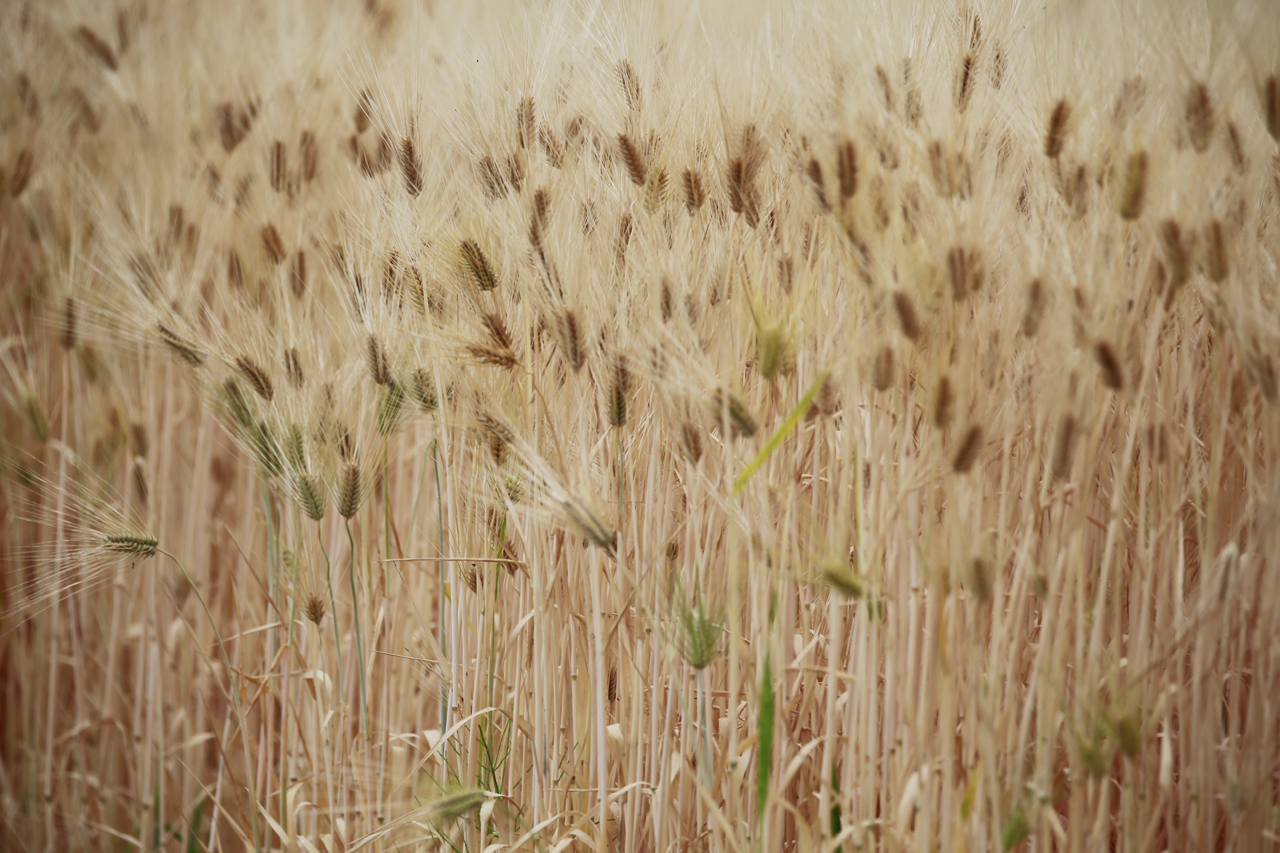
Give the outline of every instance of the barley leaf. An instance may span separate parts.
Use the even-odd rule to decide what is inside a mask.
[[[759,453],[740,474],[735,481],[733,490],[735,494],[739,493],[767,459],[781,444],[797,426],[808,410],[826,378],[828,374],[824,371],[810,387],[795,407],[791,411],[775,433],[768,439]]]

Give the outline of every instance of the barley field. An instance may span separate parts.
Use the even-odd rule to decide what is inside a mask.
[[[1280,17],[1270,1],[677,2],[366,0],[10,0],[0,13],[0,848],[17,851],[886,851],[1259,851],[1280,849]]]

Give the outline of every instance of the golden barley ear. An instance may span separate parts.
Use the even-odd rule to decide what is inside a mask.
[[[618,138],[619,150],[630,179],[637,186],[644,186],[646,181],[647,169],[642,153],[627,133],[619,133]]]
[[[966,111],[972,94],[974,79],[976,72],[977,57],[972,51],[963,55],[957,75],[955,102],[957,111],[962,113]]]
[[[830,212],[831,208],[826,193],[821,165],[816,158],[811,158],[806,169],[806,174],[811,184],[815,199],[824,212]]]
[[[319,155],[318,142],[313,130],[303,130],[300,135],[299,144],[301,165],[299,174],[303,183],[310,183],[316,179],[318,172]]]
[[[1280,79],[1273,73],[1265,80],[1261,91],[1264,124],[1269,134],[1275,141],[1280,142]]]
[[[619,81],[628,109],[633,112],[640,110],[641,106],[641,89],[638,77],[629,61],[624,59],[619,64],[617,72]]]
[[[300,249],[295,253],[290,272],[290,288],[295,298],[300,298],[306,293],[308,278],[308,271],[305,251]]]
[[[69,351],[74,349],[76,344],[77,322],[77,303],[73,297],[66,297],[63,310],[58,329],[58,337],[59,343],[63,349]]]
[[[371,378],[374,383],[380,386],[387,385],[391,380],[391,369],[390,360],[385,348],[379,338],[375,334],[369,333],[367,340],[366,354]]]
[[[1125,180],[1118,208],[1120,216],[1127,221],[1135,220],[1140,216],[1145,202],[1149,164],[1149,156],[1146,150],[1138,150],[1130,156],[1125,173]]]
[[[421,162],[412,139],[406,136],[402,141],[400,149],[400,161],[406,189],[409,195],[416,198],[421,192],[423,187],[423,181],[421,173]]]
[[[35,159],[31,148],[25,146],[16,153],[10,172],[8,183],[9,195],[16,199],[22,195],[34,173]]]
[[[1095,358],[1098,364],[1101,378],[1106,386],[1113,391],[1121,391],[1124,386],[1124,379],[1121,364],[1112,346],[1107,341],[1099,341],[1095,347]]]
[[[982,443],[983,435],[982,426],[974,424],[967,429],[953,458],[952,467],[954,472],[961,474],[969,472],[978,458]]]
[[[948,428],[953,418],[954,408],[954,393],[951,380],[947,374],[940,377],[934,398],[932,416],[933,424],[940,429]]]
[[[901,330],[904,336],[913,342],[918,340],[922,333],[922,329],[914,301],[907,292],[899,290],[893,292],[893,302]]]
[[[523,97],[517,107],[517,136],[519,146],[523,149],[532,149],[537,138],[537,125],[535,113],[534,100],[532,96]]]
[[[895,358],[893,348],[886,344],[879,349],[874,362],[873,371],[873,383],[876,390],[882,392],[889,389],[894,382],[895,370]]]
[[[265,401],[270,402],[274,397],[274,387],[270,377],[266,370],[250,357],[241,355],[235,358],[234,363],[237,369],[248,382],[255,392]]]
[[[1188,136],[1195,151],[1200,154],[1206,151],[1212,138],[1215,120],[1213,103],[1207,85],[1201,82],[1194,82],[1186,94],[1184,113]]]
[[[1070,104],[1064,99],[1059,99],[1051,113],[1045,137],[1044,148],[1046,156],[1052,160],[1056,160],[1061,155],[1066,138],[1071,112]]]
[[[702,206],[707,198],[700,173],[696,169],[690,168],[683,172],[683,186],[686,207],[690,215],[695,214]]]
[[[103,38],[87,25],[81,25],[76,30],[76,36],[81,45],[87,53],[111,71],[116,71],[118,67],[118,61],[114,51]]]
[[[476,241],[469,239],[464,239],[460,246],[461,257],[477,286],[481,291],[490,291],[498,286],[498,280],[486,256]]]
[[[625,356],[618,355],[612,362],[610,372],[610,381],[608,391],[608,419],[611,426],[618,427],[626,426],[627,418],[627,397],[631,383],[631,376]]]
[[[1043,282],[1040,278],[1035,278],[1028,287],[1026,305],[1019,331],[1022,335],[1029,338],[1034,338],[1037,334],[1045,310],[1046,298]]]
[[[1059,480],[1067,478],[1070,474],[1077,435],[1076,417],[1072,414],[1067,414],[1061,419],[1055,440],[1051,469],[1054,478]]]
[[[1205,235],[1206,274],[1210,280],[1216,283],[1220,283],[1226,279],[1229,269],[1225,231],[1223,224],[1220,219],[1213,219],[1206,228]]]
[[[278,265],[284,261],[287,255],[280,233],[274,224],[268,223],[261,228],[261,240],[270,262],[274,265]]]
[[[1181,229],[1175,220],[1167,219],[1160,223],[1159,233],[1161,242],[1168,265],[1170,280],[1175,288],[1184,284],[1190,276],[1190,254],[1182,238]]]

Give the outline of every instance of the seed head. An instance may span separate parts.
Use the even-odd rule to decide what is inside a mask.
[[[150,535],[129,531],[104,534],[102,542],[103,549],[113,553],[137,555],[144,558],[153,556],[157,553],[158,545],[158,539]]]

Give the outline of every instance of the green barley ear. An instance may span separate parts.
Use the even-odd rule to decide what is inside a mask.
[[[142,558],[153,557],[158,551],[158,539],[149,535],[131,531],[122,531],[104,535],[101,544],[105,551],[118,554],[135,555]]]
[[[434,826],[439,826],[471,813],[480,808],[490,796],[486,792],[479,790],[468,790],[448,795],[424,807],[423,812],[423,819],[428,823]]]
[[[181,359],[190,366],[195,367],[203,366],[205,360],[205,354],[194,344],[179,335],[163,323],[158,323],[158,329],[162,343]]]
[[[685,661],[695,670],[702,670],[711,664],[719,654],[724,630],[724,621],[706,613],[701,604],[691,608],[682,603],[680,611],[682,633],[681,654]]]
[[[789,371],[794,366],[794,357],[793,348],[785,325],[780,323],[772,325],[757,324],[756,329],[756,367],[761,376],[767,380],[772,381],[780,375]]]
[[[486,256],[477,242],[467,238],[460,244],[460,253],[463,264],[481,291],[489,291],[495,289],[498,285],[498,279]]]
[[[711,402],[714,415],[718,423],[727,412],[728,421],[735,435],[750,437],[754,435],[758,428],[757,422],[739,396],[729,389],[717,388],[712,395]]]
[[[280,452],[280,445],[267,421],[258,421],[249,432],[250,447],[256,460],[267,475],[271,477],[281,477],[284,472],[284,460]]]
[[[836,592],[848,598],[860,598],[864,591],[862,583],[849,565],[838,561],[831,561],[823,566],[820,577],[824,584]]]
[[[412,375],[412,388],[415,401],[424,412],[434,412],[438,407],[439,403],[434,378],[430,370],[424,369],[416,369]]]
[[[406,395],[400,382],[389,378],[380,388],[377,405],[376,426],[378,433],[385,437],[392,435],[404,425],[409,413]]]
[[[327,500],[325,492],[317,476],[309,472],[300,474],[295,485],[297,502],[307,517],[318,522],[324,518],[327,508]]]
[[[244,430],[252,430],[256,425],[251,404],[238,380],[233,377],[228,377],[224,382],[218,392],[219,399],[226,412],[230,417],[233,424]]]
[[[343,467],[339,479],[335,501],[338,513],[347,520],[354,516],[359,509],[364,497],[360,469],[356,464],[349,463]]]

